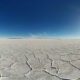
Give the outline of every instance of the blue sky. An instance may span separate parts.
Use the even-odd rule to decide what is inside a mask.
[[[74,36],[78,36],[80,35],[79,31],[80,33],[80,0],[0,0],[0,36],[32,36],[36,35],[43,36],[68,36],[72,35],[72,36],[76,35]]]

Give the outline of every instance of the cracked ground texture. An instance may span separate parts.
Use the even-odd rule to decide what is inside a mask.
[[[80,80],[80,40],[76,39],[58,39],[1,39],[0,42],[0,80]]]

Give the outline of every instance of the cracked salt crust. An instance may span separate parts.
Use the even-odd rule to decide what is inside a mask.
[[[10,39],[6,39],[4,40],[0,40],[0,80],[80,80],[80,40],[71,40],[69,39],[70,40],[63,39],[65,40],[53,39]]]

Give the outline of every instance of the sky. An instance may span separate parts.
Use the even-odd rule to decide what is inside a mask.
[[[6,37],[11,36],[33,36],[31,37],[40,36],[80,36],[80,0],[0,0],[0,36],[5,36],[3,37],[8,36]]]

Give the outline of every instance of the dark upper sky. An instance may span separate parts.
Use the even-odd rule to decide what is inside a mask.
[[[29,35],[54,35],[58,36],[69,35],[76,34],[78,32],[79,35],[79,28],[80,24],[79,26],[80,20],[80,0],[0,0],[0,35],[3,36],[7,36],[14,35],[12,36],[20,35],[18,36]]]

